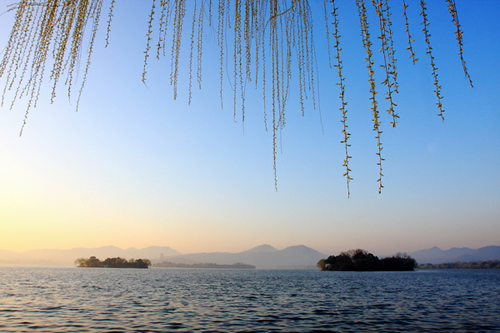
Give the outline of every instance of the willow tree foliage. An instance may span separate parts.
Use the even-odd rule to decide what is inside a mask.
[[[181,49],[188,53],[189,103],[193,86],[202,87],[203,48],[208,29],[214,31],[219,52],[220,94],[222,108],[225,75],[230,76],[232,83],[234,117],[239,109],[243,122],[245,118],[245,88],[249,82],[261,87],[263,102],[271,105],[270,116],[264,111],[265,126],[271,125],[273,137],[273,165],[276,185],[277,134],[286,124],[285,112],[290,94],[293,74],[297,75],[299,102],[303,113],[305,98],[316,104],[316,81],[312,15],[309,0],[150,0],[151,10],[147,20],[146,43],[142,81],[146,83],[148,62],[151,56],[160,57],[167,56],[170,60],[170,83],[177,98]],[[0,77],[4,77],[6,82],[2,95],[2,106],[8,91],[13,91],[11,107],[24,95],[27,99],[27,107],[21,134],[25,126],[30,110],[36,108],[42,83],[48,76],[52,86],[51,102],[56,96],[56,88],[62,79],[67,87],[68,98],[72,96],[76,82],[75,74],[84,44],[84,31],[90,31],[83,77],[77,91],[77,110],[89,70],[98,30],[103,17],[106,22],[106,47],[109,42],[114,7],[119,5],[121,1],[87,0],[22,0],[9,6],[15,19],[0,67]],[[381,84],[389,106],[386,111],[390,117],[392,127],[397,126],[396,97],[399,88],[396,55],[393,41],[392,10],[388,0],[353,0],[358,10],[362,44],[365,50],[374,130],[376,135],[379,176],[379,194],[383,187],[381,125],[374,68],[379,65],[384,69],[384,78]],[[349,164],[351,158],[345,90],[338,4],[333,0],[323,0],[323,4],[329,60],[337,70],[338,78],[334,81],[340,88],[339,96],[343,138],[341,142],[345,148],[344,165],[348,196],[351,178]],[[426,2],[420,0],[419,8],[422,28],[434,80],[434,90],[440,117],[444,119],[441,89],[438,79],[438,71],[432,52]],[[448,7],[456,32],[463,69],[472,86],[463,56],[463,37],[454,0],[440,0]],[[404,30],[408,37],[407,49],[413,62],[418,61],[414,52],[407,14],[408,5],[404,0],[398,1],[392,6],[397,5],[405,20]],[[373,58],[374,47],[382,53],[383,64],[375,64]],[[375,10],[377,18],[375,22],[369,22],[366,10]],[[225,71],[232,67],[230,74]],[[187,45],[181,44],[188,39]]]

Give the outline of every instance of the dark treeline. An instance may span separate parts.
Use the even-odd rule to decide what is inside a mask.
[[[321,259],[317,265],[321,270],[332,271],[413,271],[417,266],[417,261],[406,254],[400,252],[394,256],[380,259],[367,251],[360,249],[346,251],[341,253],[337,256],[331,255],[326,259]]]
[[[150,259],[139,259],[135,260],[133,259],[127,260],[119,257],[113,258],[108,258],[104,261],[100,261],[99,259],[94,256],[89,257],[91,258],[80,258],[74,261],[77,267],[98,267],[121,268],[147,268],[152,265]]]
[[[426,263],[428,264],[422,264],[417,267],[420,269],[500,269],[500,260],[490,260],[488,261],[484,261],[462,262],[449,263],[435,264]]]
[[[153,265],[156,267],[161,267],[184,268],[224,268],[249,269],[253,269],[257,268],[255,266],[241,263],[235,263],[230,265],[228,264],[203,263],[190,264],[180,263],[167,262],[163,262],[161,263]]]

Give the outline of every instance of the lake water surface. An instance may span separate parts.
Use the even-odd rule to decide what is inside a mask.
[[[298,270],[230,270],[158,269],[52,268],[30,267],[0,267],[0,332],[189,332],[193,331],[214,332],[356,332],[364,331],[383,332],[411,331],[418,332],[465,332],[500,331],[500,270],[433,270],[410,272],[329,272]]]

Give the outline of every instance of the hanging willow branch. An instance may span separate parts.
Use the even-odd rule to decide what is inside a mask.
[[[429,54],[431,67],[432,67],[432,73],[434,80],[435,89],[434,91],[437,98],[438,99],[437,106],[440,112],[438,115],[444,120],[444,114],[443,116],[444,111],[442,107],[442,101],[443,97],[441,94],[441,87],[439,84],[436,63],[435,65],[434,59],[435,59],[432,53],[433,49],[430,42],[431,33],[430,35],[428,28],[430,24],[427,17],[427,9],[425,1],[421,0],[420,2],[421,6],[421,11],[420,15],[424,18],[422,23],[423,27],[422,31],[423,31],[425,37],[425,41],[427,45],[427,54]]]
[[[338,28],[339,23],[337,11],[338,9],[335,5],[334,0],[332,0],[333,9],[332,14],[334,19],[333,23],[334,27],[333,35],[335,39],[334,46],[336,52],[334,57],[338,62],[333,66],[336,67],[339,78],[339,82],[337,84],[340,88],[340,93],[339,97],[341,101],[341,105],[340,110],[342,114],[341,122],[343,127],[342,132],[344,136],[343,140],[340,142],[344,144],[345,150],[345,157],[343,165],[345,168],[345,173],[342,175],[346,177],[348,198],[350,195],[350,181],[354,179],[350,175],[349,161],[352,157],[349,154],[348,149],[350,146],[348,140],[351,134],[347,131],[348,127],[347,122],[347,102],[345,98],[345,85],[344,83],[345,79],[342,73],[343,63],[340,57],[342,48],[340,46],[340,36]]]
[[[391,123],[392,127],[396,127],[396,121],[399,117],[395,111],[396,103],[393,98],[393,93],[397,93],[398,86],[397,81],[396,61],[393,47],[390,15],[389,8],[387,1],[377,0],[371,0],[377,15],[379,17],[380,33],[379,38],[381,42],[381,50],[383,57],[384,63],[380,65],[385,71],[386,77],[382,84],[387,86],[388,91],[386,94],[386,98],[390,103],[387,113],[393,118]]]
[[[308,0],[151,0],[151,9],[148,15],[142,81],[146,84],[148,63],[152,50],[156,45],[156,58],[166,57],[167,41],[170,37],[170,83],[173,88],[173,98],[177,98],[184,29],[187,20],[189,35],[188,103],[191,102],[195,70],[197,86],[201,89],[204,30],[206,24],[215,32],[218,48],[221,109],[224,105],[223,100],[224,79],[230,80],[233,97],[233,114],[236,122],[237,109],[241,109],[241,122],[245,121],[245,92],[247,84],[253,80],[256,88],[261,84],[264,107],[264,126],[268,128],[267,103],[271,104],[273,166],[276,189],[277,185],[277,167],[276,163],[278,134],[286,125],[286,111],[292,82],[297,84],[298,96],[301,112],[305,113],[305,101],[309,99],[316,105],[315,61],[312,12]],[[68,99],[72,94],[72,87],[76,84],[75,71],[78,67],[87,26],[89,33],[85,68],[76,103],[77,110],[89,70],[104,1],[109,2],[106,29],[105,46],[109,44],[114,8],[122,2],[113,0],[22,0],[8,7],[8,11],[15,12],[14,22],[0,65],[0,76],[6,80],[0,103],[3,107],[7,92],[14,91],[10,109],[21,97],[27,97],[27,105],[21,133],[25,126],[30,110],[36,107],[45,75],[46,66],[51,66],[50,79],[52,83],[51,102],[55,100],[58,83],[65,76]],[[388,0],[370,0],[378,21],[383,62],[384,79],[381,83],[386,87],[385,97],[389,104],[387,112],[392,119],[392,128],[396,125],[397,118],[395,96],[398,92],[397,70],[392,28],[391,11]],[[338,10],[333,0],[323,0],[329,63],[332,68],[330,37],[333,37],[334,64],[338,77],[343,143],[345,150],[344,165],[348,196],[351,177],[349,165],[349,138],[343,66],[341,58],[340,33]],[[374,62],[368,19],[367,9],[363,0],[356,0],[361,28],[362,41],[366,54],[373,119],[373,129],[376,133],[379,174],[379,194],[382,188],[382,169],[381,118],[378,107]],[[437,70],[430,42],[429,22],[425,2],[420,0],[424,36],[430,58],[439,114],[443,118],[441,87],[438,82]],[[463,57],[463,37],[454,0],[446,0],[456,32],[462,67],[472,87],[472,82]],[[402,0],[408,47],[413,63],[417,61],[413,48],[407,13],[408,5]],[[332,11],[327,11],[327,4],[332,5]],[[232,75],[225,73],[231,67]],[[330,23],[334,27],[330,34]],[[217,15],[211,13],[217,9]],[[333,22],[329,23],[330,14]]]
[[[410,57],[412,61],[414,65],[418,60],[413,49],[412,42],[414,42],[414,41],[411,36],[409,29],[408,17],[407,16],[406,10],[408,6],[405,2],[405,0],[403,0],[403,16],[405,19],[405,25],[406,29],[405,32],[407,33],[408,39],[408,45],[407,49],[410,53]]]
[[[381,123],[378,108],[378,103],[376,99],[376,85],[373,66],[374,62],[372,59],[373,54],[371,48],[372,44],[370,40],[369,27],[367,20],[366,7],[363,0],[356,0],[356,4],[358,7],[358,11],[360,22],[363,45],[367,54],[366,59],[369,77],[368,81],[370,84],[370,100],[372,105],[373,121],[373,129],[376,133],[375,137],[377,141],[378,152],[376,153],[379,159],[378,165],[379,167],[379,178],[377,181],[379,184],[379,192],[380,194],[383,187],[382,182],[383,173],[382,175],[382,163],[383,159],[381,155],[382,149],[381,136],[382,132],[380,127]]]
[[[471,87],[473,87],[472,81],[466,67],[466,63],[463,57],[463,33],[461,30],[458,18],[458,15],[456,7],[455,0],[447,0],[448,4],[448,9],[452,16],[452,22],[455,24],[456,28],[456,38],[458,42],[459,46],[459,53],[463,69],[466,76],[469,81]]]

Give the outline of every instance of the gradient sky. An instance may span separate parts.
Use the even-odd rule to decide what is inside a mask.
[[[169,83],[170,59],[150,60],[146,86],[140,82],[150,1],[121,0],[116,4],[109,47],[104,48],[106,17],[102,21],[90,71],[78,113],[74,101],[68,101],[63,85],[54,104],[50,104],[50,82],[46,82],[37,108],[32,110],[22,137],[18,137],[27,104],[22,100],[10,111],[8,102],[0,110],[0,249],[19,251],[44,248],[63,249],[112,245],[123,247],[169,246],[183,253],[220,251],[239,252],[261,244],[270,244],[279,249],[300,243],[331,255],[352,248],[363,248],[378,255],[438,246],[442,248],[500,245],[500,101],[500,25],[500,0],[457,1],[460,23],[464,31],[464,56],[475,87],[471,89],[462,71],[454,29],[445,1],[428,1],[431,38],[444,98],[445,122],[438,117],[430,64],[421,30],[418,1],[407,0],[411,31],[419,61],[413,66],[408,54],[400,1],[393,1],[393,26],[400,85],[397,110],[401,119],[394,130],[384,109],[381,70],[376,73],[382,117],[385,189],[378,195],[378,170],[367,77],[355,1],[340,1],[339,13],[351,137],[351,196],[348,200],[342,163],[344,159],[336,72],[327,66],[322,1],[310,1],[314,15],[321,111],[309,104],[302,118],[296,88],[288,105],[286,127],[281,134],[281,152],[278,156],[278,192],[274,189],[272,133],[265,130],[261,90],[247,89],[246,122],[233,118],[232,99],[228,78],[225,87],[225,109],[220,109],[217,47],[208,28],[204,48],[203,89],[194,91],[191,106],[187,106],[187,66],[183,66],[178,98],[174,101]],[[0,46],[5,47],[14,16],[8,13],[0,16]],[[375,51],[379,48],[375,21],[371,20],[370,30]],[[190,42],[184,41],[185,52]]]

